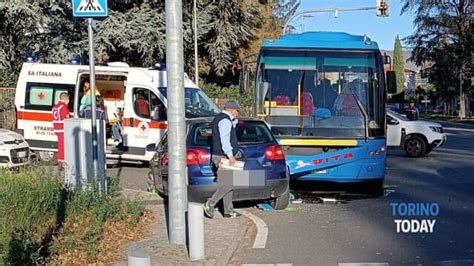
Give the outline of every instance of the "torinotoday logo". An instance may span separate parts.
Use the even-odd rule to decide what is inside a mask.
[[[436,203],[411,203],[399,202],[397,203],[390,203],[390,207],[391,213],[394,218],[394,222],[396,226],[396,233],[433,233],[435,228],[436,220],[438,216],[440,211],[440,206]]]

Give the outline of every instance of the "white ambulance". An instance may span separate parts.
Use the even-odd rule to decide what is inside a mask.
[[[166,97],[166,70],[161,68],[135,68],[121,62],[116,62],[103,66],[96,66],[96,87],[100,92],[107,110],[108,122],[108,133],[111,127],[119,118],[123,125],[122,136],[122,142],[118,144],[111,139],[111,133],[107,134],[107,157],[125,160],[150,161],[155,151],[155,145],[167,128],[166,113],[167,102]],[[89,77],[89,67],[85,65],[69,65],[34,63],[24,63],[17,84],[15,100],[18,132],[23,135],[33,151],[37,153],[42,160],[51,160],[57,150],[57,138],[53,131],[52,116],[51,110],[62,92],[68,92],[71,100],[69,106],[72,115],[78,118],[84,83]],[[212,116],[218,113],[218,109],[212,101],[185,75],[185,95],[186,117]]]

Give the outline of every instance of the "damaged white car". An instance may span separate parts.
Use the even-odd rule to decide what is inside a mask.
[[[0,129],[0,167],[16,167],[26,165],[31,162],[30,155],[30,151],[28,143],[24,140],[23,136],[15,132],[8,130],[4,129]]]

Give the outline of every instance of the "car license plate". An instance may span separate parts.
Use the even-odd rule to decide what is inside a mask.
[[[25,151],[19,151],[21,152],[17,152],[17,157],[22,158],[26,157],[27,156],[27,152]]]
[[[321,170],[316,170],[312,172],[315,174],[326,174],[327,172],[327,170],[325,169],[319,169]]]

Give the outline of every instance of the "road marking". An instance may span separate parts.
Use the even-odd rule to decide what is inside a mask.
[[[446,127],[442,128],[445,130],[458,131],[473,132],[474,132],[474,129],[464,128],[447,127]]]
[[[267,240],[268,234],[268,228],[265,222],[260,218],[244,210],[239,210],[239,212],[253,221],[257,228],[257,232],[253,246],[253,248],[265,248]]]

